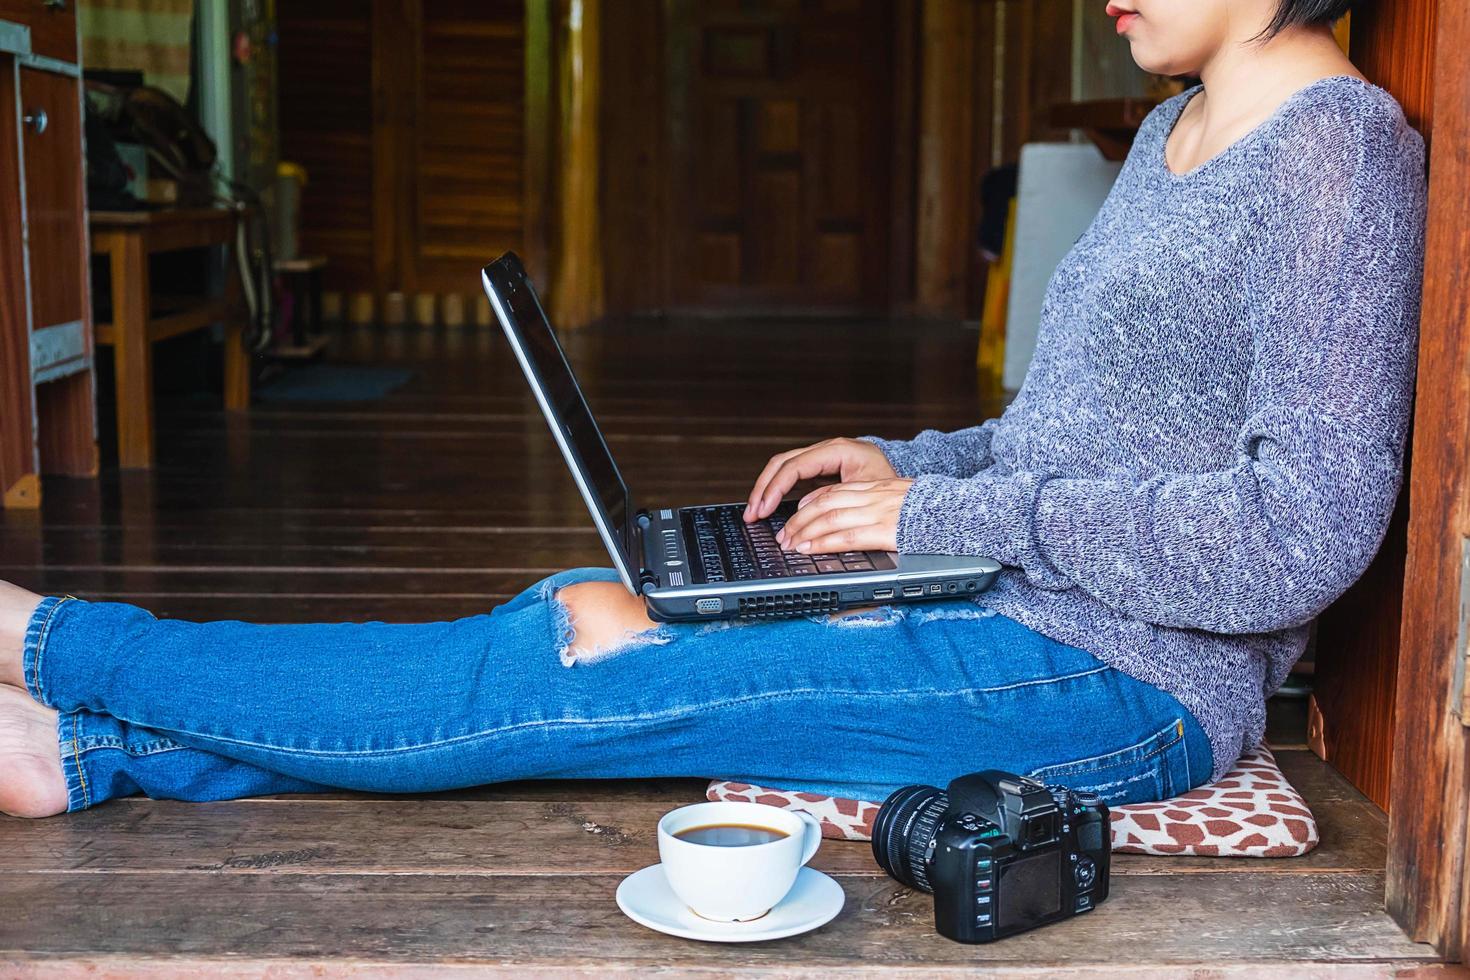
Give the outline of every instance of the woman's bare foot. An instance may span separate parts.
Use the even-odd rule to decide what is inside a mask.
[[[0,685],[0,812],[18,817],[37,818],[59,814],[67,809],[68,795],[61,762],[57,731],[57,712],[34,701],[24,690]]]
[[[24,687],[23,666],[22,658],[25,633],[29,625],[30,618],[43,597],[5,582],[0,582],[0,683],[20,688]]]

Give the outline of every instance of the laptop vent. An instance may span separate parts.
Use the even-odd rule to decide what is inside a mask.
[[[839,607],[839,593],[835,591],[820,591],[778,594],[739,598],[739,617],[750,619],[769,619],[784,618],[816,613],[837,611]]]
[[[669,583],[670,587],[681,587],[685,584],[683,572],[681,571],[668,572]]]

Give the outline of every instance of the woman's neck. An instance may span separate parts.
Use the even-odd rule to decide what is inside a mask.
[[[1287,98],[1304,87],[1323,78],[1343,74],[1362,77],[1343,53],[1329,27],[1291,28],[1266,42],[1243,37],[1225,45],[1198,71],[1204,86],[1203,96],[1195,100],[1205,131],[1259,114],[1258,122],[1269,116]]]
[[[1190,101],[1170,138],[1165,157],[1175,173],[1186,173],[1210,159],[1270,117],[1292,94],[1323,78],[1339,75],[1362,76],[1342,52],[1329,28],[1292,28],[1267,41],[1253,40],[1253,33],[1225,44],[1199,70],[1204,90]]]

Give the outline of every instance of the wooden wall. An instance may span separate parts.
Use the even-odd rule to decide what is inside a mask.
[[[1466,865],[1467,805],[1470,801],[1464,692],[1466,566],[1470,559],[1470,343],[1470,200],[1464,191],[1470,180],[1470,114],[1470,8],[1457,0],[1406,0],[1382,15],[1384,60],[1401,78],[1407,107],[1430,127],[1428,112],[1433,108],[1430,174],[1430,206],[1413,453],[1392,776],[1392,792],[1398,804],[1391,813],[1387,889],[1387,907],[1413,938],[1432,942],[1451,959],[1461,959],[1467,947]],[[1432,61],[1419,45],[1426,35],[1434,38]]]
[[[1392,809],[1391,778],[1405,561],[1408,541],[1409,493],[1404,492],[1380,553],[1360,581],[1319,620],[1310,736],[1314,749],[1348,777],[1358,788],[1385,809]],[[1392,92],[1404,106],[1411,123],[1428,135],[1433,132],[1434,36],[1437,13],[1437,0],[1405,0],[1391,5],[1366,5],[1353,15],[1350,54],[1368,78]],[[1411,458],[1409,476],[1416,472]]]

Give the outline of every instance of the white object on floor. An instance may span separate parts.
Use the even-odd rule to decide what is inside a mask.
[[[620,883],[615,895],[620,909],[633,920],[651,929],[683,938],[712,942],[754,942],[778,939],[811,931],[831,921],[844,907],[845,896],[841,886],[829,876],[808,867],[802,867],[792,888],[785,898],[761,918],[744,922],[717,922],[699,917],[674,894],[668,884],[661,863],[633,873]]]
[[[1055,269],[1092,222],[1114,184],[1122,164],[1108,161],[1090,144],[1036,143],[1023,146],[1020,161],[1012,276],[1007,313],[1003,386],[1010,391],[1020,387],[1035,351],[1043,298]]]

